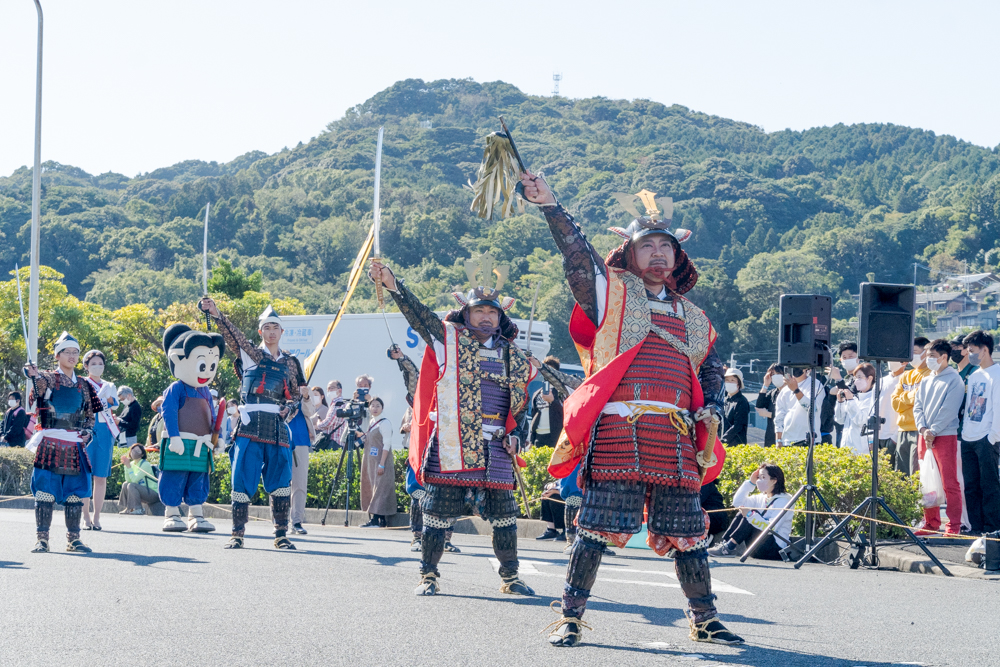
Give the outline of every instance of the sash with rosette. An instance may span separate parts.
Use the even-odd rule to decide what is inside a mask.
[[[104,416],[107,425],[113,439],[117,439],[119,435],[120,430],[114,420],[111,409],[106,400],[100,395],[101,387],[96,384],[89,376],[87,380],[91,386],[101,406],[101,410],[100,414]],[[106,386],[106,384],[101,386]]]

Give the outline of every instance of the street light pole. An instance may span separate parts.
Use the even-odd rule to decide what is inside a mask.
[[[41,171],[41,130],[43,15],[40,0],[34,0],[37,9],[38,23],[36,77],[36,94],[34,160],[32,191],[32,212],[30,256],[29,309],[28,357],[37,361],[39,305],[39,270]]]

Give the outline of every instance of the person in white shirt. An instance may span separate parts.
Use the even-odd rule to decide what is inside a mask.
[[[993,337],[984,331],[980,330],[969,334],[964,340],[969,352],[969,362],[980,366],[968,377],[964,423],[962,427],[961,452],[961,471],[964,478],[964,490],[969,522],[973,533],[993,532],[1000,529],[1000,476],[997,471],[1000,451],[1000,410],[997,406],[1000,399],[1000,366],[993,362],[992,355],[994,344]]]
[[[884,421],[880,424],[879,435],[879,447],[890,453],[890,460],[894,457],[897,444],[899,430],[898,425],[898,415],[892,406],[892,395],[900,381],[901,377],[905,372],[906,364],[901,362],[888,362],[888,372],[882,377],[879,398],[879,412]]]
[[[811,376],[810,369],[794,368],[786,376],[785,384],[778,396],[775,408],[775,419],[776,437],[778,446],[808,446],[808,412],[810,408],[810,392],[815,390],[815,399],[813,403],[813,431],[816,442],[820,440],[820,415],[822,403],[826,393],[821,383],[817,380],[807,381]]]
[[[781,560],[779,551],[789,545],[793,516],[793,512],[787,512],[778,520],[778,515],[791,499],[785,488],[785,477],[781,468],[773,464],[764,464],[752,474],[749,480],[743,482],[734,495],[733,505],[739,509],[740,515],[731,524],[719,545],[709,550],[709,555],[719,557],[733,556],[738,545],[744,541],[748,547],[770,525],[777,520],[773,530],[755,551],[752,558],[771,560]],[[751,495],[755,488],[759,493]]]
[[[874,414],[874,394],[873,390],[876,373],[874,366],[868,363],[862,363],[853,371],[854,391],[847,389],[837,389],[837,402],[835,410],[835,421],[843,426],[841,447],[849,448],[858,454],[869,454],[871,450],[871,436],[866,427],[870,419]]]

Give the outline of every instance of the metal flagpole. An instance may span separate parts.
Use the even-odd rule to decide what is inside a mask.
[[[38,336],[39,300],[40,285],[39,280],[40,211],[41,159],[42,60],[43,48],[43,15],[40,0],[34,0],[37,9],[38,21],[36,79],[36,94],[34,160],[32,191],[32,213],[30,253],[29,304],[28,339],[28,359],[37,359]]]
[[[208,263],[207,259],[208,247],[208,229],[210,206],[210,201],[206,205],[204,228],[203,251],[203,295],[206,299],[209,295],[208,290]],[[205,309],[204,315],[206,326],[206,331],[211,331],[211,314]]]
[[[531,341],[533,324],[538,296],[540,287],[540,283],[536,283],[529,320],[526,336],[526,352],[530,353],[532,345],[532,339]]]

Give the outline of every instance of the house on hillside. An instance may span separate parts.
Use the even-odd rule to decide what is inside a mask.
[[[945,281],[948,291],[963,291],[972,294],[982,291],[988,287],[1000,285],[1000,277],[990,273],[980,273],[967,275],[953,276]]]
[[[916,308],[925,310],[929,312],[956,313],[962,313],[979,310],[979,304],[966,293],[954,292],[918,292],[916,298]]]
[[[989,330],[995,330],[998,326],[998,310],[979,310],[964,312],[955,312],[938,316],[934,332],[948,332],[966,328]]]

